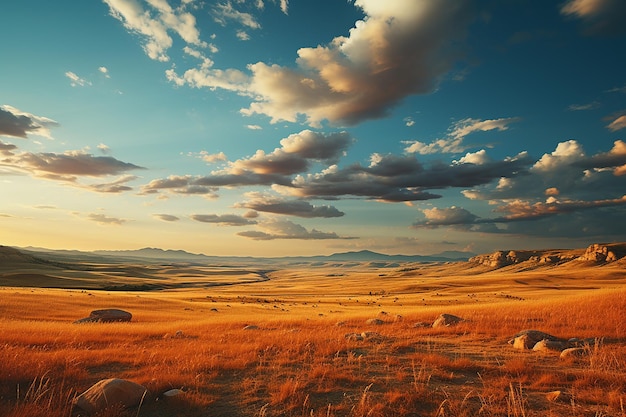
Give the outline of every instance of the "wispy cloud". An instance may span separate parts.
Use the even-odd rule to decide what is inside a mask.
[[[458,153],[463,152],[470,147],[464,143],[465,137],[470,134],[476,132],[484,132],[494,130],[503,131],[508,130],[510,124],[521,121],[520,118],[515,117],[511,118],[506,118],[483,120],[468,118],[456,122],[450,129],[446,137],[432,142],[428,144],[420,141],[404,142],[408,145],[404,150],[409,153],[428,154],[441,153]]]
[[[180,218],[176,216],[168,214],[153,214],[152,216],[157,219],[160,220],[168,222],[175,222],[180,220]]]
[[[90,86],[93,84],[91,82],[85,79],[80,77],[76,74],[73,72],[69,71],[65,73],[65,75],[71,82],[71,86],[74,87],[81,86],[79,87]]]
[[[624,114],[619,116],[612,121],[607,126],[608,129],[613,132],[626,128],[626,114]]]
[[[98,68],[98,71],[103,74],[105,78],[111,78],[109,72],[107,68],[103,66],[102,66]]]
[[[223,226],[243,226],[250,225],[258,223],[257,222],[246,217],[234,214],[224,214],[220,215],[214,214],[194,214],[190,216],[195,221],[206,223],[211,223]]]
[[[308,230],[302,226],[293,222],[284,220],[271,219],[257,225],[263,230],[259,231],[246,231],[237,233],[237,235],[254,240],[264,241],[282,239],[311,240],[344,239],[356,239],[356,237],[342,237],[333,232],[325,232],[314,229]]]
[[[122,218],[111,217],[104,214],[98,213],[90,213],[87,217],[88,220],[95,222],[101,225],[121,225],[127,222],[127,220]]]
[[[251,29],[260,29],[261,25],[252,14],[236,10],[231,1],[228,1],[223,3],[219,3],[213,7],[213,14],[215,21],[225,26],[230,21],[234,21],[241,25]]]
[[[561,8],[561,13],[567,16],[572,16],[583,20],[585,27],[586,34],[613,34],[624,33],[626,29],[624,25],[624,20],[626,17],[626,3],[621,0],[568,0]]]

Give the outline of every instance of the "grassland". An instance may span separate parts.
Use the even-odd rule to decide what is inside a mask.
[[[11,265],[5,260],[0,277],[6,287],[0,287],[0,415],[10,417],[70,417],[73,397],[101,379],[114,377],[132,380],[147,387],[151,394],[137,409],[106,409],[100,416],[595,416],[626,416],[626,274],[623,261],[600,265],[582,262],[529,268],[525,265],[496,269],[465,263],[388,265],[371,263],[327,263],[250,268],[136,265],[85,267],[83,271],[27,262]],[[566,338],[592,338],[586,355],[578,359],[560,360],[558,354],[515,350],[507,342],[516,332],[531,328]],[[72,324],[97,308],[120,308],[134,313],[131,323]],[[467,319],[456,326],[440,328],[424,327],[443,312]],[[160,291],[123,291],[121,285],[155,285],[156,276]],[[158,398],[158,394],[176,387],[185,393],[171,398]],[[371,317],[383,320],[381,325],[366,324]],[[559,399],[549,399],[548,392],[561,391]],[[351,334],[364,334],[364,338],[345,337]],[[97,289],[103,280],[109,289]],[[85,289],[73,288],[78,281]]]

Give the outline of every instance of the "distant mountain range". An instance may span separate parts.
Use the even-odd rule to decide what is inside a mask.
[[[218,263],[238,261],[239,262],[252,262],[262,260],[280,262],[326,262],[341,261],[364,262],[370,261],[399,262],[437,262],[466,261],[476,254],[465,252],[450,251],[432,255],[388,255],[367,250],[336,253],[329,255],[276,257],[228,256],[213,256],[192,253],[182,250],[167,250],[149,247],[136,250],[103,250],[86,252],[71,250],[55,250],[32,247],[19,248],[25,252],[33,254],[44,254],[49,257],[62,256],[65,261],[69,258],[94,261],[111,260],[149,260],[153,262],[184,262],[203,263],[207,262]]]

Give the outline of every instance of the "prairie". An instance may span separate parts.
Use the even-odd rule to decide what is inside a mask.
[[[72,399],[102,378],[124,378],[146,386],[150,393],[139,407],[125,410],[115,406],[101,412],[101,416],[611,416],[626,416],[626,274],[623,261],[608,263],[572,262],[554,265],[519,264],[495,269],[467,262],[389,264],[366,262],[336,262],[208,267],[195,265],[84,264],[80,267],[4,259],[0,270],[0,357],[0,415],[9,417],[72,416]],[[562,360],[558,354],[515,349],[506,342],[523,329],[536,329],[563,338],[587,339],[585,356]],[[131,323],[72,323],[99,308],[121,308],[134,314]],[[435,328],[429,325],[443,312],[466,319],[455,326]],[[176,397],[158,396],[173,387],[184,391]],[[377,317],[379,325],[367,321]]]

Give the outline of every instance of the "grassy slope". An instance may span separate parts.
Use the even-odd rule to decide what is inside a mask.
[[[154,394],[183,386],[187,394],[166,401],[150,399],[138,410],[111,410],[105,415],[186,416],[285,416],[422,416],[591,415],[626,416],[626,327],[622,321],[626,305],[626,276],[622,263],[593,266],[584,263],[530,269],[521,264],[496,270],[459,263],[378,268],[370,264],[304,266],[272,271],[267,281],[246,284],[145,292],[0,287],[0,415],[12,417],[69,416],[71,398],[101,378],[124,377],[146,385]],[[601,346],[579,361],[560,361],[557,355],[515,351],[505,342],[518,331],[531,327],[562,337],[598,338]],[[133,313],[133,323],[77,325],[71,323],[96,308],[121,307]],[[456,327],[438,329],[414,327],[416,322],[431,322],[443,312],[456,314],[470,320]],[[170,282],[189,279],[189,270],[155,271]],[[379,336],[363,341],[344,338],[347,333],[376,332]],[[212,271],[211,280],[239,281],[243,276]],[[560,389],[566,394],[565,401],[549,402],[544,393]],[[386,323],[380,326],[366,325],[366,319],[378,317]],[[243,330],[248,323],[258,326],[258,330]],[[132,270],[121,269],[121,275],[132,275]]]

